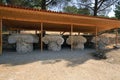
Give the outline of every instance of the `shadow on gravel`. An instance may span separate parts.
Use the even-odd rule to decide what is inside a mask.
[[[62,61],[66,61],[66,66],[68,67],[72,67],[82,64],[87,61],[91,59],[96,59],[90,54],[96,51],[90,49],[86,49],[82,51],[78,50],[74,50],[72,51],[69,49],[64,49],[62,50],[57,52],[49,51],[43,51],[42,54],[39,50],[38,52],[37,50],[31,53],[23,54],[19,54],[15,52],[4,52],[2,56],[0,56],[0,65],[13,66],[22,65],[31,63],[36,62],[44,64],[42,65],[50,64],[54,64],[58,63]]]

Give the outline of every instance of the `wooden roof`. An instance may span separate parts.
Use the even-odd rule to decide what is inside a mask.
[[[43,30],[50,31],[70,31],[70,27],[72,24],[73,28],[73,31],[76,32],[87,32],[91,33],[92,31],[92,33],[96,31],[96,27],[98,30],[98,32],[115,28],[119,28],[120,26],[120,21],[118,20],[111,19],[98,17],[87,16],[71,14],[63,13],[54,12],[48,11],[44,11],[36,9],[24,8],[14,6],[10,6],[0,5],[0,18],[2,19],[3,25],[7,26],[9,28],[20,29],[35,30],[39,30],[40,28],[40,24],[42,21],[43,25]]]

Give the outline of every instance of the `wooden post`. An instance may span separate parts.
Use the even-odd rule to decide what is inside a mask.
[[[118,44],[118,29],[115,30],[116,36],[116,40],[115,43],[117,47]]]
[[[64,35],[65,31],[64,32],[60,32],[60,35]]]
[[[43,23],[41,21],[41,53],[43,50],[43,44],[42,40],[43,34]]]
[[[73,41],[73,25],[71,25],[71,33],[70,31],[71,39],[71,52],[73,49],[73,43],[72,45]]]
[[[0,19],[0,55],[2,55],[2,19]]]
[[[97,42],[98,30],[96,26],[95,35],[95,44],[96,42],[95,46],[97,52],[98,49],[98,43]]]
[[[60,35],[62,35],[62,32],[60,32]]]
[[[35,30],[35,34],[37,35],[37,30]]]

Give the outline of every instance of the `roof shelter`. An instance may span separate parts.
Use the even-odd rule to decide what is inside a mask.
[[[58,12],[46,11],[35,9],[26,8],[13,6],[7,5],[0,5],[0,53],[2,53],[2,29],[3,25],[12,30],[39,30],[41,33],[41,39],[42,37],[43,30],[46,31],[55,31],[72,32],[95,33],[96,33],[97,36],[98,31],[99,32],[111,29],[118,28],[120,27],[120,21],[118,20],[106,18],[98,17],[88,16],[72,14]],[[41,43],[41,52],[42,50],[42,41]]]

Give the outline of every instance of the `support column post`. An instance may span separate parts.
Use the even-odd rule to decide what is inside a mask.
[[[73,41],[73,25],[71,23],[71,33],[70,31],[71,39],[71,52],[73,49],[73,43],[72,45]]]
[[[98,43],[97,42],[98,30],[96,26],[95,35],[95,44],[96,52],[98,49]]]
[[[78,35],[80,35],[80,32],[78,32]]]
[[[43,44],[42,40],[43,34],[43,22],[41,22],[41,53],[43,50]]]
[[[37,35],[37,30],[35,30],[35,34]]]
[[[118,44],[118,29],[115,30],[116,36],[116,38],[115,43],[117,47]]]
[[[0,55],[2,55],[2,19],[0,17]]]

